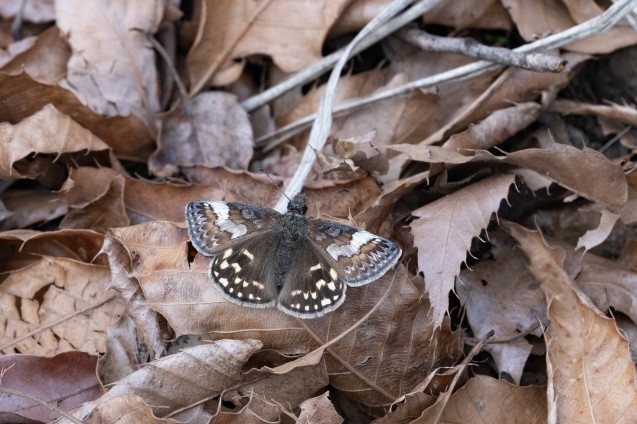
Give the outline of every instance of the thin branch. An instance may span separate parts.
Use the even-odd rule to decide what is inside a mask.
[[[385,100],[407,95],[414,90],[428,88],[436,85],[453,81],[463,81],[491,71],[499,69],[503,66],[485,61],[479,61],[434,75],[410,82],[404,85],[354,99],[341,103],[334,107],[333,112],[335,117],[344,116],[359,108]],[[561,32],[514,49],[517,52],[533,52],[549,50],[560,47],[575,41],[605,32],[609,29],[634,8],[637,4],[637,0],[621,0],[611,6],[602,14],[590,20]],[[274,144],[279,144],[288,138],[303,131],[314,121],[316,114],[312,114],[282,128],[271,134],[258,138],[255,142],[259,145],[268,144],[269,149]]]
[[[242,105],[247,112],[251,112],[268,103],[282,96],[287,92],[312,80],[318,77],[333,67],[343,54],[345,50],[344,48],[325,57],[311,66],[292,75],[280,83],[261,93],[245,100]],[[435,7],[444,2],[444,0],[423,0],[418,3],[380,28],[364,40],[363,40],[352,50],[352,55],[357,54],[383,39],[410,22],[418,18]]]
[[[285,211],[289,198],[293,197],[300,192],[309,173],[316,159],[315,151],[322,151],[330,131],[333,118],[332,113],[336,90],[341,73],[355,46],[410,4],[414,0],[395,0],[387,6],[364,27],[349,44],[335,66],[331,73],[322,98],[302,157],[298,167],[286,188],[284,195],[280,197],[274,209],[280,212]]]
[[[54,405],[32,395],[26,392],[19,391],[2,387],[0,385],[0,393],[3,393],[16,396],[22,397],[31,400],[40,404],[58,413],[70,421],[76,424],[82,424],[82,422],[75,417]]]
[[[567,61],[561,57],[539,53],[524,54],[506,48],[486,46],[471,38],[457,38],[437,36],[415,28],[404,28],[397,33],[398,37],[426,51],[455,53],[488,61],[506,66],[511,66],[537,72],[562,72],[566,65]]]

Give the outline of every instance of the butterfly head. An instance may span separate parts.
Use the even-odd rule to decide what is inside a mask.
[[[288,212],[301,215],[305,215],[307,211],[307,203],[306,198],[304,194],[297,194],[288,204],[287,208]]]

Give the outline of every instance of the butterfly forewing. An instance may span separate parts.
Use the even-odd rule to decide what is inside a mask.
[[[328,262],[332,262],[345,283],[351,286],[360,286],[380,278],[387,270],[395,265],[402,253],[400,248],[392,242],[376,235],[347,225],[325,220],[312,220],[309,229],[309,235],[311,242],[318,246]]]
[[[303,318],[313,318],[321,316],[337,308],[344,300],[346,286],[340,278],[337,271],[325,258],[320,252],[318,248],[305,239],[293,253],[292,263],[301,264],[301,266],[291,266],[284,278],[281,291],[279,295],[277,308],[289,314]]]
[[[239,203],[220,201],[195,201],[186,206],[186,218],[190,237],[194,247],[204,255],[213,256],[234,245],[267,232],[280,214],[274,210],[264,207]]]
[[[271,245],[277,236],[268,232],[264,234],[251,238],[239,244],[228,248],[215,257],[211,263],[209,275],[211,279],[221,291],[225,298],[235,303],[245,306],[260,308],[275,307],[277,300],[276,268],[267,265],[274,263],[275,250]]]

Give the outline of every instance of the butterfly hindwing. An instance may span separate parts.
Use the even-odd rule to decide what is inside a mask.
[[[195,248],[201,253],[208,256],[212,256],[251,237],[255,237],[268,231],[272,225],[281,215],[277,212],[269,208],[247,204],[221,201],[195,201],[186,206],[186,217],[190,238]]]
[[[386,239],[354,227],[331,221],[321,220],[311,220],[309,228],[309,236],[310,240],[324,256],[328,263],[332,263],[345,283],[351,286],[361,286],[379,278],[389,269],[394,266],[401,256],[401,249],[394,243]]]
[[[345,297],[346,286],[339,276],[337,271],[323,256],[313,244],[307,241],[294,250],[292,262],[299,265],[290,267],[282,282],[282,288],[278,298],[277,307],[285,313],[302,318],[315,318],[332,311],[341,305]]]
[[[259,308],[275,307],[277,299],[276,268],[266,265],[274,263],[275,250],[271,245],[276,235],[268,232],[259,236],[253,237],[239,244],[227,248],[215,257],[211,263],[209,273],[210,279],[214,282],[225,298],[234,303],[244,306]]]

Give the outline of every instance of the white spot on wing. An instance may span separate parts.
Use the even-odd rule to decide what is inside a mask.
[[[320,270],[321,269],[321,265],[322,264],[318,263],[317,264],[311,267],[310,266],[310,271]]]
[[[360,230],[353,234],[349,244],[339,246],[338,244],[334,243],[328,246],[326,250],[333,260],[337,261],[339,256],[343,256],[350,257],[356,254],[360,253],[360,247],[365,244],[373,240],[378,239],[378,236],[368,232]]]
[[[327,284],[328,289],[331,291],[335,291],[336,289],[336,287],[333,281]]]
[[[242,253],[246,256],[251,260],[255,259],[254,258],[254,255],[246,249],[244,249]]]
[[[228,280],[225,278],[219,278],[218,282],[224,286],[224,287],[228,285]]]
[[[242,224],[238,224],[233,222],[229,219],[230,211],[229,207],[223,202],[210,202],[209,204],[215,213],[218,218],[214,221],[215,225],[219,227],[220,231],[224,231],[230,233],[230,239],[234,239],[242,236],[247,233],[247,227]]]

